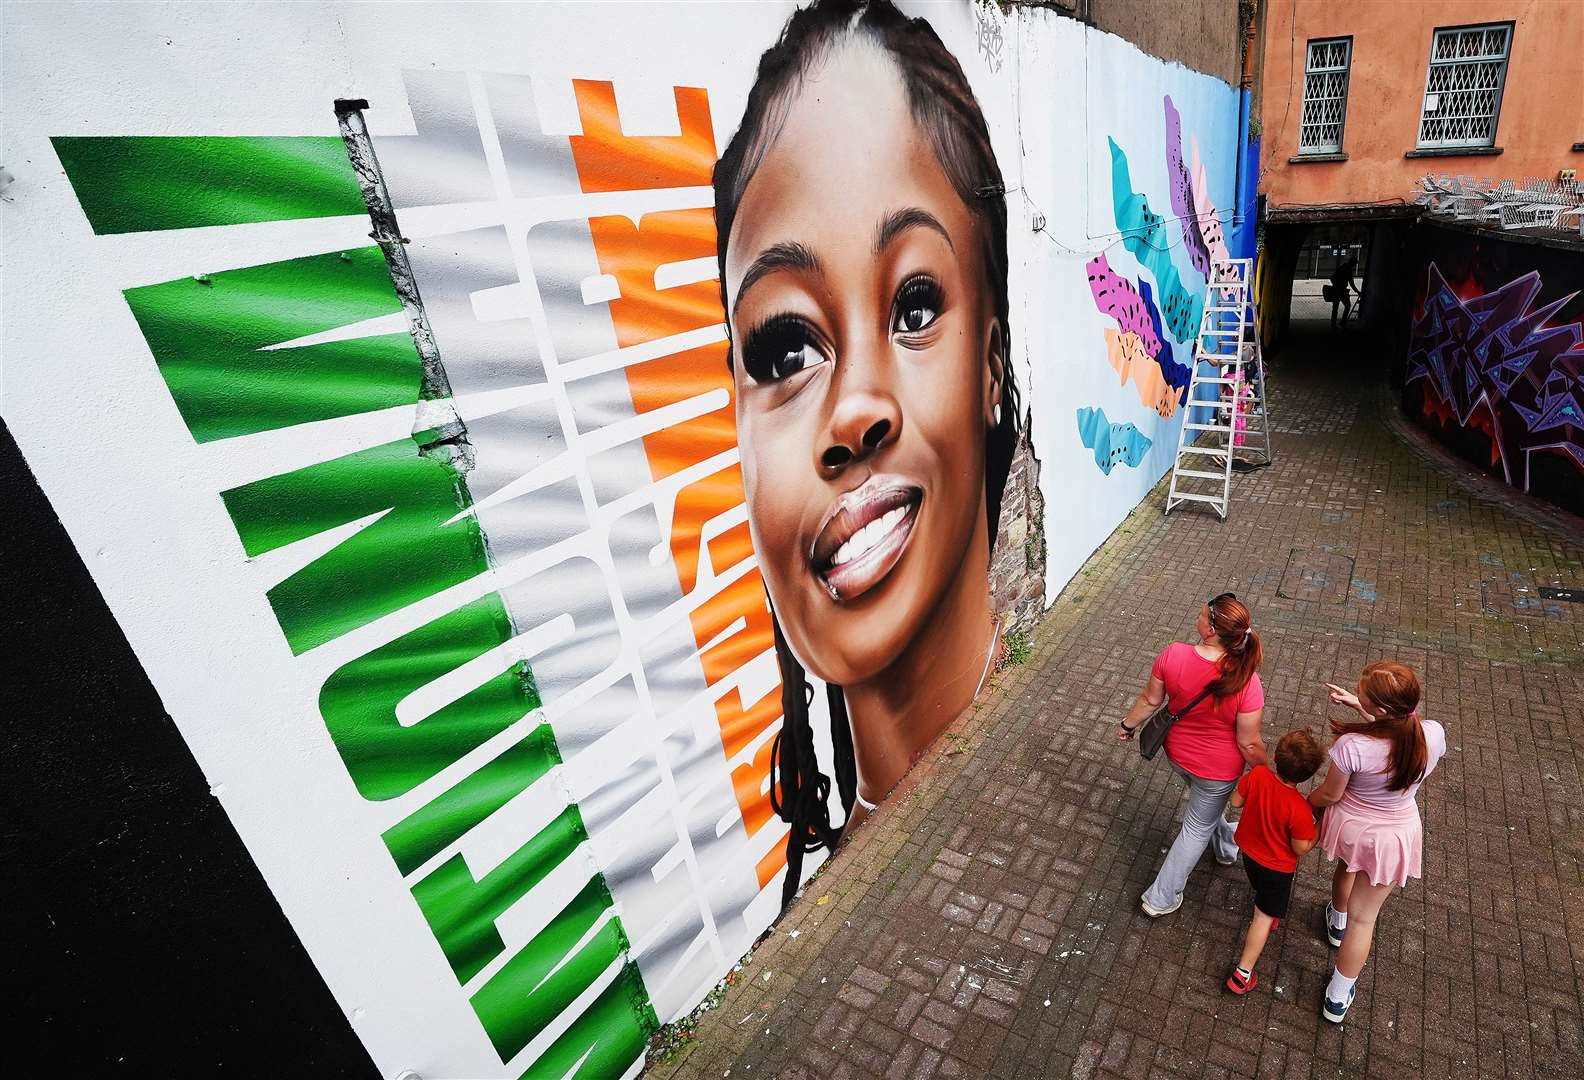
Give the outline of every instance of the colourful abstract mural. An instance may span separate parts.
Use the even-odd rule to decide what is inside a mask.
[[[1140,402],[1166,420],[1187,402],[1194,342],[1204,302],[1204,293],[1192,291],[1175,264],[1165,219],[1150,210],[1146,195],[1135,192],[1127,157],[1114,138],[1107,138],[1112,167],[1113,216],[1124,246],[1156,284],[1141,276],[1132,282],[1112,268],[1105,252],[1085,264],[1089,285],[1097,310],[1115,320],[1117,327],[1104,330],[1108,361],[1122,384],[1133,383]],[[1188,260],[1196,273],[1207,278],[1213,261],[1228,257],[1222,226],[1210,195],[1207,174],[1195,139],[1191,140],[1192,169],[1182,155],[1182,117],[1168,94],[1163,99],[1163,143],[1170,202]],[[1096,461],[1108,475],[1111,464],[1128,456],[1111,456],[1111,444],[1102,452],[1101,443],[1133,443],[1131,437],[1119,436],[1120,442],[1099,437],[1095,410],[1080,410],[1080,427],[1085,433],[1085,446],[1096,451]],[[1175,341],[1185,349],[1187,363],[1177,360]],[[1158,289],[1164,301],[1159,306],[1154,297]]]
[[[1105,329],[1108,360],[1122,383],[1133,382],[1141,403],[1157,412],[1163,418],[1170,418],[1185,399],[1190,373],[1187,367],[1174,361],[1171,347],[1162,339],[1159,310],[1154,303],[1148,283],[1140,279],[1137,288],[1112,270],[1103,253],[1087,264],[1088,279],[1097,308],[1117,321],[1119,327]]]

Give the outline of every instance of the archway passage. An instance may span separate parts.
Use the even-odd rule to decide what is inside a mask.
[[[1395,206],[1268,211],[1264,227],[1259,287],[1261,334],[1268,355],[1277,361],[1294,338],[1323,338],[1334,349],[1370,360],[1366,368],[1400,386],[1403,375],[1402,358],[1412,299],[1402,285],[1410,234],[1417,207]],[[1350,280],[1349,304],[1334,303],[1327,296],[1340,291],[1342,276]],[[1310,341],[1302,353],[1322,355],[1328,350],[1321,341]]]
[[[1496,481],[1572,512],[1584,514],[1584,243],[1568,238],[1521,235],[1495,227],[1419,215],[1418,207],[1272,211],[1267,214],[1260,270],[1261,332],[1268,364],[1276,381],[1300,368],[1348,371],[1336,392],[1364,399],[1388,394],[1418,430]],[[1352,319],[1325,294],[1341,287],[1337,267],[1354,261]]]

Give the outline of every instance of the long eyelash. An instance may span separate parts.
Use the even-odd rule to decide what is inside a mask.
[[[806,319],[797,315],[783,313],[769,317],[746,332],[741,352],[745,368],[750,376],[759,382],[773,377],[773,373],[766,371],[760,358],[766,350],[782,348],[795,338],[805,342],[817,340],[813,329]]]
[[[795,329],[806,333],[810,330],[807,321],[801,317],[790,313],[782,313],[770,317],[754,326],[747,332],[745,344],[749,347],[772,334],[787,333]]]
[[[911,303],[929,306],[939,311],[943,298],[943,291],[939,283],[927,274],[917,274],[907,280],[899,287],[893,307],[893,315]]]

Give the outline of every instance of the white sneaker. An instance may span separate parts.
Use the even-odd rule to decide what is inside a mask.
[[[1346,1014],[1356,995],[1356,985],[1349,990],[1346,1001],[1334,1002],[1329,997],[1328,992],[1323,995],[1324,1001],[1321,1012],[1324,1019],[1330,1022],[1340,1024],[1344,1021]]]
[[[1328,942],[1332,947],[1341,948],[1345,931],[1345,926],[1338,926],[1336,918],[1337,913],[1329,900],[1325,910],[1326,933]]]
[[[1146,900],[1141,900],[1141,907],[1144,913],[1152,918],[1159,918],[1172,913],[1179,909],[1183,903],[1184,893],[1179,893],[1168,907],[1158,909],[1154,907]]]

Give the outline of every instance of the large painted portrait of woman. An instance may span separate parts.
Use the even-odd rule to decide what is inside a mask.
[[[761,60],[743,119],[714,170],[719,265],[750,527],[774,615],[785,719],[773,756],[771,802],[791,827],[784,899],[796,893],[803,854],[830,846],[878,804],[943,728],[970,704],[994,665],[1000,634],[989,603],[988,572],[1002,492],[1017,439],[1019,403],[1010,365],[1004,186],[985,121],[961,67],[926,21],[905,16],[889,3],[818,2],[794,14]],[[828,806],[832,783],[816,761],[806,672],[827,684],[835,786],[847,818],[834,825]]]

